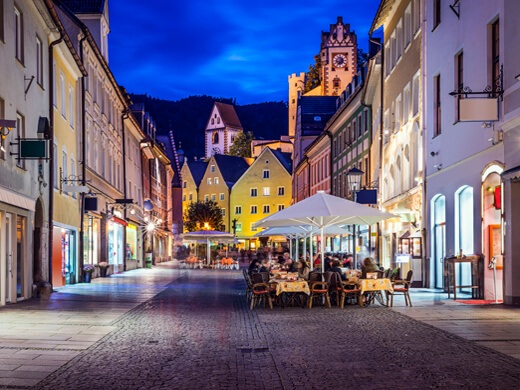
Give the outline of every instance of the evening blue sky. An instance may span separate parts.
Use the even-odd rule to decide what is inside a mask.
[[[255,1],[233,0],[191,0],[186,1],[174,0],[110,0],[110,12],[109,59],[111,68],[119,84],[132,93],[143,93],[162,99],[177,100],[194,95],[207,95],[226,98],[236,98],[238,105],[275,101],[287,101],[288,89],[288,76],[293,73],[307,72],[320,48],[321,31],[329,31],[329,25],[335,23],[339,15],[356,33],[359,46],[366,51],[369,31],[380,0],[269,0]]]

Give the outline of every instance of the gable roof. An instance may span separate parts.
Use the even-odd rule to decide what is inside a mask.
[[[172,180],[172,185],[175,187],[180,187],[182,183],[180,182],[182,181],[177,151],[175,145],[173,134],[170,130],[169,136],[164,135],[160,135],[156,137],[157,141],[161,143],[164,147],[165,152],[167,157],[170,161],[174,174]]]
[[[207,166],[208,163],[205,161],[199,160],[197,161],[186,161],[187,166],[190,171],[193,178],[195,182],[197,188],[198,188],[202,180],[206,170]]]
[[[235,183],[243,174],[249,167],[253,159],[247,159],[242,157],[217,154],[213,156],[215,161],[218,166],[224,180],[230,189]]]
[[[273,154],[280,162],[290,175],[292,174],[292,161],[293,163],[292,157],[292,153],[284,152],[283,153],[280,149],[272,150],[271,148],[271,150]]]
[[[218,110],[220,114],[222,121],[225,126],[236,127],[243,128],[233,105],[223,103],[219,102],[215,102],[214,105]]]
[[[63,4],[73,12],[77,14],[102,14],[104,10],[104,7],[106,0],[59,0]]]

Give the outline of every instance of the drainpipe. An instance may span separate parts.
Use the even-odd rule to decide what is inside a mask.
[[[54,60],[53,52],[54,46],[62,42],[64,38],[63,30],[62,32],[60,28],[60,37],[49,44],[49,54],[48,58],[49,64],[49,139],[50,143],[49,148],[49,199],[48,220],[49,226],[48,249],[48,261],[49,271],[48,269],[49,281],[52,290],[53,279],[52,270],[53,232],[54,190],[54,179],[55,175],[54,168],[54,92],[53,84],[54,86],[53,58]]]
[[[332,175],[333,171],[333,155],[332,157],[333,149],[333,137],[332,133],[328,130],[325,130],[325,134],[329,137],[330,141],[330,155],[329,159],[330,171],[330,195],[334,194],[333,183],[333,179]]]
[[[123,198],[127,200],[127,185],[126,162],[126,142],[125,123],[124,125],[125,119],[129,119],[129,108],[125,108],[121,116],[122,136],[122,151],[123,157],[122,155],[123,165]],[[127,269],[127,264],[126,241],[126,226],[123,229],[123,270],[126,271]],[[126,222],[127,216],[127,211],[126,206],[123,210],[123,215]]]
[[[86,153],[86,131],[85,108],[85,85],[88,80],[84,76],[81,81],[81,133],[81,156],[82,160],[81,175],[81,185],[86,186],[86,166],[87,162]],[[80,220],[78,244],[79,260],[78,264],[79,266],[79,270],[83,270],[84,260],[84,212],[85,193],[81,192],[80,199]],[[81,62],[84,63],[83,43],[87,38],[85,34],[80,40],[79,44],[80,58]]]

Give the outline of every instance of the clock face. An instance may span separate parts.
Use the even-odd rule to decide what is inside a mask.
[[[336,54],[338,55],[334,56],[333,61],[334,66],[338,68],[342,68],[346,66],[347,62],[347,59],[345,55],[343,54]]]

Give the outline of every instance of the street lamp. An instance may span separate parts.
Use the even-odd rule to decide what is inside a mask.
[[[361,185],[362,176],[364,173],[363,171],[355,167],[352,167],[346,174],[348,186],[349,190],[352,195],[352,200],[356,202],[356,195],[358,190],[360,189]]]

